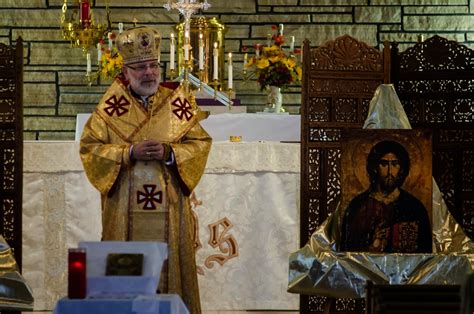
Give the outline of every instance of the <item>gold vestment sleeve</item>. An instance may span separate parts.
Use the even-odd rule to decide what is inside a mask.
[[[208,154],[211,148],[212,140],[208,134],[199,124],[195,124],[191,130],[185,135],[181,142],[177,143],[170,143],[175,156],[177,168],[180,176],[190,193],[195,188],[204,172],[207,160]]]
[[[85,126],[81,137],[80,156],[87,176],[92,185],[104,195],[108,193],[114,184],[119,174],[121,167],[130,164],[129,153],[130,145],[126,143],[120,144],[105,144],[109,137],[107,126],[104,121],[93,113]]]

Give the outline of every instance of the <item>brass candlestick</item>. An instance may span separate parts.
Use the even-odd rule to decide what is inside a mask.
[[[172,82],[177,76],[177,71],[175,69],[172,69],[168,70],[167,74],[166,72],[167,75],[170,79]]]
[[[235,94],[233,89],[231,88],[227,90],[227,94],[229,99],[229,110],[232,110],[233,101],[232,100],[234,96],[234,94]]]
[[[184,60],[183,63],[183,79],[181,84],[184,86],[186,95],[187,97],[191,95],[190,87],[189,74],[192,69],[193,62],[191,58],[188,60]]]

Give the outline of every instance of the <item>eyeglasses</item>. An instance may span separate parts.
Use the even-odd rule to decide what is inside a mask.
[[[126,65],[129,68],[135,71],[140,72],[145,72],[147,69],[148,68],[153,71],[156,72],[159,68],[160,70],[160,64],[157,62],[149,64],[144,64],[136,66]]]

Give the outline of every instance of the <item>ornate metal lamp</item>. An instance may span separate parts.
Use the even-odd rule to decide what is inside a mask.
[[[107,1],[106,7],[107,24],[102,24],[95,22],[93,9],[95,0],[73,0],[76,4],[73,10],[68,10],[68,0],[64,0],[61,16],[61,26],[63,38],[70,41],[72,46],[81,48],[87,57],[87,72],[86,76],[90,83],[91,78],[90,75],[91,71],[90,56],[90,49],[97,46],[99,42],[111,28],[110,11]]]
[[[224,70],[224,37],[227,30],[225,26],[215,17],[208,17],[199,16],[190,18],[190,25],[189,38],[192,47],[197,47],[202,48],[201,54],[197,48],[191,52],[192,59],[202,62],[194,62],[190,71],[201,79],[201,81],[208,84],[212,82],[214,69],[213,57],[214,49],[214,44],[217,43],[218,61],[218,83],[221,84],[222,82]],[[184,22],[177,25],[176,29],[178,33],[178,47],[182,47],[185,43],[185,24]],[[185,55],[179,51],[178,56],[178,64],[181,65]],[[177,70],[181,70],[180,66]]]
[[[211,5],[205,0],[202,3],[195,0],[179,0],[176,2],[171,1],[173,0],[169,0],[163,7],[169,11],[173,9],[177,9],[184,18],[184,31],[183,46],[183,61],[179,64],[179,68],[182,68],[184,71],[183,82],[187,91],[189,87],[188,72],[192,70],[193,66],[192,62],[194,61],[190,57],[191,46],[190,37],[190,28],[191,16],[196,13],[200,10],[207,10]],[[170,73],[172,77],[175,73]]]
[[[214,74],[212,83],[209,84],[214,86],[213,90],[207,85],[208,80],[208,71],[212,69],[214,73],[218,72],[219,64],[218,59],[218,54],[223,52],[223,35],[224,27],[216,20],[199,18],[192,20],[191,16],[201,10],[206,10],[211,6],[206,0],[199,2],[192,0],[179,0],[176,2],[169,0],[164,6],[168,11],[172,9],[177,9],[184,18],[184,23],[180,24],[176,27],[178,31],[178,46],[182,48],[182,52],[178,50],[178,76],[182,79],[182,83],[185,87],[188,94],[190,92],[189,87],[190,83],[209,94],[213,91],[215,99],[227,106],[232,106],[232,101],[230,96],[233,92],[230,88],[228,96],[219,91],[220,83],[216,75]],[[194,68],[193,61],[193,56],[197,54],[192,52],[193,41],[199,47],[198,68],[198,78],[192,74]],[[215,61],[210,68],[209,55],[210,57],[209,47],[210,39],[214,39],[218,40],[218,47],[215,47],[212,54]],[[171,78],[177,74],[174,70],[174,58],[172,62],[172,67],[169,74]],[[210,31],[211,27],[216,29],[215,33],[220,35],[215,38],[210,36]],[[171,40],[172,54],[174,54],[174,36]],[[223,65],[223,58],[221,58],[221,68]],[[190,28],[193,23],[193,29]]]
[[[91,47],[95,47],[99,41],[111,27],[110,16],[110,10],[107,4],[106,6],[107,18],[107,25],[98,23],[94,19],[94,14],[92,9],[93,5],[93,1],[87,0],[73,0],[76,2],[76,6],[73,10],[72,14],[68,15],[68,7],[67,0],[64,0],[61,17],[61,26],[63,33],[63,38],[70,41],[74,47],[81,47],[86,54]],[[76,18],[77,14],[79,18]]]

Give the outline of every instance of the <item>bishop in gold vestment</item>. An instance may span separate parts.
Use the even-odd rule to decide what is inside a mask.
[[[194,226],[188,197],[199,181],[204,171],[212,140],[199,123],[200,112],[194,101],[187,98],[181,86],[162,83],[154,93],[145,97],[143,93],[137,94],[136,89],[140,90],[140,86],[134,85],[134,75],[139,78],[146,77],[146,84],[159,70],[158,64],[146,60],[130,65],[130,69],[124,70],[125,76],[130,79],[130,83],[123,79],[116,79],[106,92],[85,126],[81,139],[80,155],[87,175],[92,184],[100,191],[102,202],[103,240],[157,240],[167,242],[169,246],[169,253],[167,266],[162,273],[160,288],[162,292],[175,293],[180,294],[191,313],[200,313],[200,307],[195,259],[194,236]],[[142,47],[144,43],[153,44],[154,35],[149,28],[138,28],[142,33],[137,35],[132,32],[126,34],[128,42],[136,37],[140,40],[145,36],[149,36],[146,41],[139,42]],[[128,53],[124,52],[125,61]],[[159,153],[160,158],[154,158]]]

